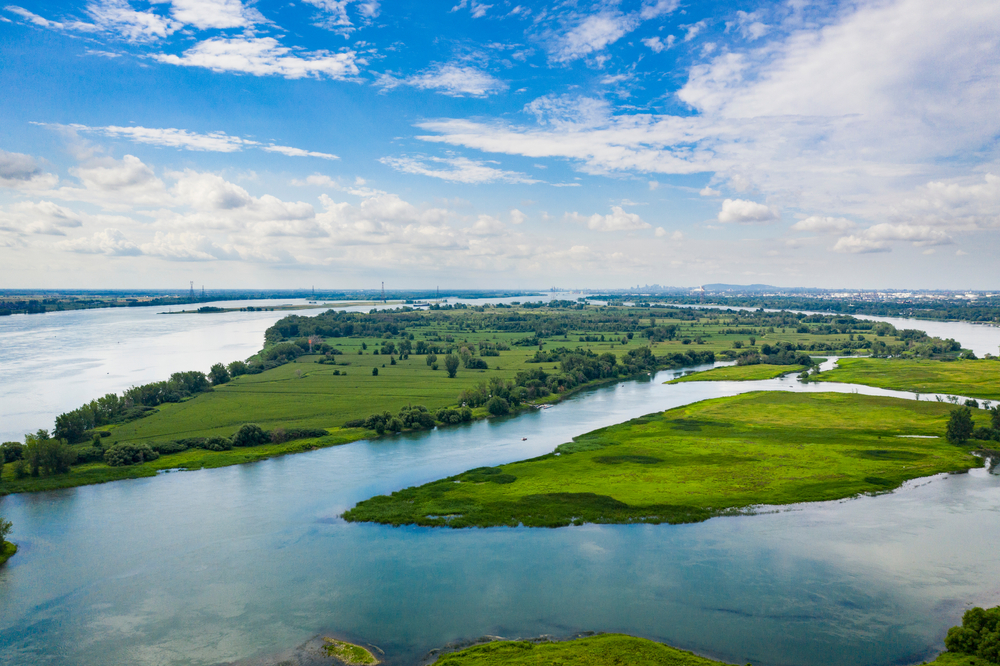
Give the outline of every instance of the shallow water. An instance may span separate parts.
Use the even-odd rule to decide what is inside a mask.
[[[21,550],[0,572],[0,664],[204,664],[268,658],[326,631],[381,647],[392,664],[415,664],[431,647],[488,634],[511,637],[595,631],[621,631],[654,638],[736,663],[826,665],[911,663],[932,655],[967,604],[998,604],[1000,592],[991,575],[999,566],[1000,478],[982,470],[915,481],[891,495],[783,508],[777,512],[678,526],[586,526],[553,530],[517,528],[456,530],[344,523],[338,515],[361,499],[483,465],[503,463],[545,453],[575,435],[650,412],[703,399],[760,388],[812,391],[837,390],[887,395],[892,392],[842,385],[803,385],[789,378],[757,382],[661,384],[676,373],[662,372],[654,378],[591,391],[556,406],[517,417],[337,447],[248,465],[5,498],[0,509],[14,523]]]

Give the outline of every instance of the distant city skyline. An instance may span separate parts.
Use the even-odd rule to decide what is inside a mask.
[[[867,2],[687,2],[676,0],[546,3],[492,2],[396,3],[373,0],[305,0],[296,4],[231,0],[93,0],[13,3],[0,7],[0,218],[0,288],[185,289],[191,281],[221,289],[311,288],[376,289],[383,280],[395,289],[531,289],[549,285],[628,289],[630,285],[771,284],[786,288],[1000,290],[1000,158],[1000,3],[983,0],[949,3],[915,0]]]

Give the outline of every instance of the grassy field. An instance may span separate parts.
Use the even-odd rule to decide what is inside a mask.
[[[595,636],[560,642],[501,641],[475,646],[456,652],[443,655],[434,662],[435,666],[550,666],[556,664],[564,666],[617,666],[623,664],[634,666],[718,666],[723,663],[705,658],[652,641],[619,634],[601,634]]]
[[[325,637],[323,649],[326,654],[331,657],[348,666],[373,666],[380,663],[378,659],[366,648],[347,642],[339,640],[333,638]]]
[[[13,543],[5,541],[0,542],[0,567],[17,552],[17,546]]]
[[[622,359],[627,352],[647,345],[658,358],[691,351],[732,352],[737,344],[745,350],[755,343],[834,346],[854,344],[854,326],[871,325],[859,321],[833,329],[819,322],[803,327],[795,315],[589,306],[585,308],[472,309],[417,313],[422,320],[396,335],[327,337],[325,342],[341,353],[334,357],[338,365],[319,363],[321,356],[301,356],[293,362],[255,374],[247,374],[186,400],[158,405],[150,416],[120,425],[100,426],[111,434],[101,441],[105,448],[120,442],[158,443],[194,437],[231,436],[243,423],[255,422],[265,429],[323,428],[333,433],[328,439],[218,452],[199,449],[164,455],[155,462],[115,469],[98,462],[74,466],[69,474],[40,478],[13,479],[12,462],[0,468],[0,493],[46,490],[152,475],[161,469],[214,467],[247,462],[312,447],[343,443],[374,435],[373,431],[343,428],[350,421],[386,411],[394,414],[407,405],[423,405],[432,411],[457,404],[459,393],[493,377],[512,380],[519,371],[540,369],[553,374],[561,372],[560,362],[528,363],[538,351],[549,352],[561,348],[580,349],[597,354],[612,352]],[[488,370],[459,369],[456,378],[448,378],[443,355],[438,356],[439,369],[433,370],[424,355],[412,354],[407,358],[373,353],[390,339],[398,345],[408,334],[414,346],[421,341],[458,348],[503,343],[499,356],[484,357]],[[672,339],[650,339],[641,332],[651,326],[676,328]],[[530,322],[527,330],[513,331],[486,324],[513,320]],[[535,403],[556,401],[563,395],[534,398]],[[517,344],[534,335],[538,344]],[[864,332],[874,341],[871,330],[857,329],[858,338]],[[475,417],[485,416],[485,410],[478,409]]]
[[[926,663],[936,666],[997,666],[994,662],[972,655],[950,652],[944,652],[937,657],[934,661]]]
[[[931,439],[899,437],[903,435],[943,436],[951,405],[848,394],[801,394],[781,392],[756,392],[697,403],[590,432],[558,447],[554,453],[500,467],[475,469],[457,476],[363,501],[344,515],[345,520],[455,527],[524,525],[553,527],[584,523],[697,522],[733,509],[835,499],[894,489],[907,480],[940,472],[965,470],[983,464],[964,447],[949,445],[942,436]]]
[[[837,368],[813,377],[813,381],[826,381],[863,384],[888,389],[913,392],[950,394],[992,400],[1000,400],[1000,360],[968,360],[946,361],[895,359],[858,358],[839,360]]]
[[[673,384],[694,381],[752,381],[772,379],[788,374],[801,372],[806,366],[794,365],[778,365],[757,364],[753,365],[721,367],[699,372],[692,373],[664,383]]]

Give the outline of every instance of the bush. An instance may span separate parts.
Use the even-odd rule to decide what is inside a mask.
[[[964,613],[961,627],[953,627],[949,630],[945,639],[945,646],[949,651],[977,656],[992,663],[1000,663],[1000,607],[986,609],[975,607]]]
[[[138,464],[148,461],[156,460],[160,455],[147,444],[136,444],[128,442],[124,442],[112,446],[104,452],[104,461],[111,467],[127,466]]]
[[[232,446],[237,447],[248,447],[263,444],[270,442],[270,435],[262,429],[256,424],[245,424],[232,436]]]
[[[89,446],[87,447],[83,447],[76,450],[77,457],[75,462],[80,463],[99,462],[103,460],[105,450],[100,446]]]
[[[201,448],[213,451],[220,451],[231,450],[233,447],[233,443],[230,439],[218,436],[206,438]]]
[[[510,405],[505,399],[498,397],[493,397],[486,403],[486,407],[490,414],[494,416],[507,415],[510,410]]]
[[[190,447],[183,441],[177,441],[155,442],[150,445],[153,450],[162,455],[177,453],[187,450]]]
[[[483,359],[474,357],[468,357],[465,361],[465,367],[469,369],[488,369],[488,365]]]

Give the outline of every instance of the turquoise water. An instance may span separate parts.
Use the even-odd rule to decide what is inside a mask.
[[[993,576],[1000,563],[1000,478],[983,470],[919,480],[890,495],[782,508],[777,512],[678,526],[586,526],[553,530],[518,528],[456,530],[347,524],[337,516],[361,499],[482,465],[508,462],[546,452],[577,434],[668,407],[754,388],[891,393],[850,386],[803,386],[791,378],[764,382],[661,384],[674,373],[665,372],[650,380],[615,385],[521,417],[347,445],[253,464],[2,499],[0,511],[14,522],[21,550],[0,572],[0,664],[159,664],[274,663],[315,635],[329,633],[379,646],[392,664],[414,664],[432,647],[489,634],[507,637],[617,630],[656,639],[735,663],[766,665],[907,664],[932,656],[968,604],[1000,604],[1000,587]]]

